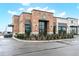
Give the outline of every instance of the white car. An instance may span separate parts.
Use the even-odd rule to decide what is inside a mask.
[[[4,36],[0,36],[0,38],[4,38]]]

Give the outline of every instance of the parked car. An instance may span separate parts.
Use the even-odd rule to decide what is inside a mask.
[[[4,36],[0,35],[0,38],[4,38]]]
[[[4,34],[4,38],[11,38],[12,37],[12,33],[10,32],[8,32]]]

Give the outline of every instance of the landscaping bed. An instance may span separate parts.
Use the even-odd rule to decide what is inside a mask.
[[[32,34],[33,35],[27,34],[19,34],[17,33],[13,36],[16,38],[23,40],[51,40],[64,39],[69,39],[74,38],[74,35],[72,34],[50,34],[52,35],[46,34],[40,34],[36,35]]]

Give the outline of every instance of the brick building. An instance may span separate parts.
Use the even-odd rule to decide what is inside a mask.
[[[55,17],[55,16],[54,17],[52,12],[42,11],[41,10],[36,10],[34,8],[31,13],[23,12],[19,16],[18,15],[15,15],[13,16],[13,25],[15,26],[13,27],[13,33],[27,33],[27,32],[30,32],[31,34],[38,34],[42,32],[42,33],[44,32],[49,34],[55,34],[55,33],[58,34],[59,33],[58,30],[59,28],[58,28],[58,24],[60,26],[60,25],[63,25],[67,27],[66,29],[67,31],[66,32],[68,33],[68,30],[70,32],[69,28],[68,28],[68,24],[72,25],[69,22],[70,20],[68,20],[73,18],[60,18],[60,17]],[[73,24],[77,24],[77,22]],[[74,20],[73,20],[74,23]],[[75,25],[78,26],[78,25]],[[61,23],[63,23],[61,24]],[[59,23],[60,23],[60,24]],[[65,27],[64,28],[65,28]]]
[[[12,29],[13,33],[18,33],[19,31],[19,16],[17,15],[15,15],[11,18],[13,19],[12,22],[13,20],[13,25],[14,27]]]
[[[45,11],[36,10],[32,10],[32,13],[22,12],[21,15],[18,16],[16,15],[13,16],[13,26],[14,24],[13,31],[15,33],[22,33],[31,32],[31,34],[37,34],[41,32],[47,32],[49,34],[53,34],[53,26],[54,26],[56,21],[53,15],[53,13]]]

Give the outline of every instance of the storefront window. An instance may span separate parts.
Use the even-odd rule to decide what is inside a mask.
[[[31,32],[31,25],[30,20],[26,20],[25,29],[26,34],[27,32]]]
[[[44,22],[40,22],[40,32],[44,32]]]
[[[73,20],[71,20],[71,23],[73,23]]]
[[[47,32],[47,21],[40,21],[39,24],[39,32]]]
[[[77,26],[70,26],[71,28],[71,33],[76,34],[77,34]]]
[[[59,34],[64,33],[68,32],[67,31],[67,25],[64,23],[59,23],[58,26],[59,24],[58,29]]]

